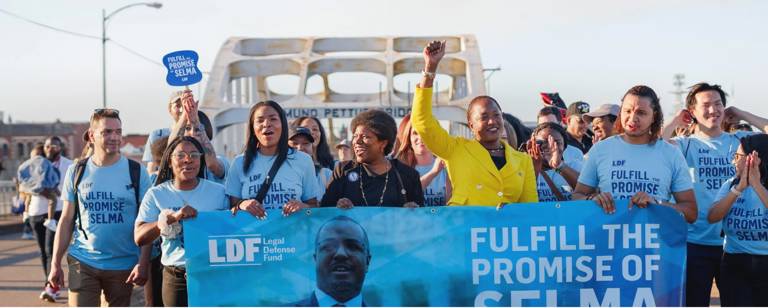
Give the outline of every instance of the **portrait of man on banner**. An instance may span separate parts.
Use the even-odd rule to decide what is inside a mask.
[[[362,307],[366,306],[362,293],[362,289],[371,259],[369,239],[365,229],[356,221],[346,216],[336,216],[323,224],[318,230],[316,235],[314,256],[316,273],[316,287],[309,297],[293,304],[292,306],[303,307]]]

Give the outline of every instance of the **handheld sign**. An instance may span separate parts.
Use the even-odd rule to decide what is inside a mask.
[[[166,80],[169,85],[176,86],[187,86],[201,81],[202,77],[202,72],[197,67],[198,55],[195,51],[189,50],[183,50],[181,51],[176,51],[168,54],[163,57],[163,63],[168,70]]]

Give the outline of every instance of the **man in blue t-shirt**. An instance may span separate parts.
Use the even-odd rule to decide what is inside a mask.
[[[739,120],[743,118],[751,124],[763,128],[768,124],[768,120],[741,111],[732,107],[726,108],[726,94],[719,85],[711,85],[707,83],[698,83],[692,87],[686,98],[686,108],[680,111],[664,129],[662,135],[664,139],[677,146],[683,154],[692,179],[698,207],[698,217],[694,224],[688,224],[687,249],[687,267],[692,270],[687,271],[686,302],[687,306],[709,306],[713,278],[720,288],[719,270],[723,252],[722,223],[711,224],[706,219],[717,193],[725,182],[737,173],[731,162],[740,144],[739,138],[755,133],[741,131],[733,134],[725,133],[721,127],[728,114],[737,115]],[[681,129],[693,128],[694,134],[673,136],[675,131]]]
[[[66,252],[69,271],[69,306],[100,306],[102,291],[109,306],[129,306],[133,284],[143,285],[146,280],[146,270],[149,266],[150,246],[137,247],[133,241],[134,225],[139,202],[150,185],[146,170],[138,166],[133,169],[139,171],[138,198],[131,177],[129,160],[120,154],[122,136],[121,121],[116,109],[99,109],[92,114],[88,135],[95,153],[87,159],[79,184],[75,187],[78,164],[72,165],[65,176],[62,196],[63,210],[56,234],[50,274],[48,280],[54,288],[64,286],[64,280],[61,262]]]
[[[683,215],[686,221],[695,222],[697,214],[695,198],[690,177],[683,157],[675,147],[659,139],[663,117],[658,97],[652,89],[646,86],[634,86],[623,96],[619,120],[623,133],[606,139],[594,145],[588,153],[572,198],[576,200],[593,200],[609,214],[616,211],[614,199],[630,199],[630,207],[636,206],[644,208],[651,204],[658,204],[672,207]],[[676,203],[671,203],[673,196]]]
[[[159,166],[153,162],[151,149],[154,142],[164,137],[168,137],[171,133],[171,125],[167,128],[160,128],[153,131],[149,134],[142,158],[142,161],[146,163],[148,172],[151,173]],[[176,91],[171,94],[168,106],[168,111],[174,123],[178,122],[183,110],[182,102],[182,98],[184,94],[184,91]]]

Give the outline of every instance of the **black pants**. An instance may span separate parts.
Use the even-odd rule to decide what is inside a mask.
[[[55,237],[55,232],[47,229],[43,224],[49,215],[47,213],[42,215],[30,216],[29,221],[31,226],[41,254],[41,259],[43,270],[45,277],[44,281],[47,281],[47,277],[50,271],[50,267],[53,250],[53,246]],[[62,212],[60,211],[56,211],[54,217],[57,221],[59,220]]]
[[[187,290],[186,271],[185,269],[178,267],[166,266],[163,271],[163,281],[162,294],[163,302],[165,307],[184,307],[188,306]]]
[[[721,268],[721,275],[722,287],[720,290],[722,306],[753,306],[764,307],[768,306],[768,255],[733,254],[725,253],[722,259]]]
[[[720,263],[723,253],[722,246],[718,246],[700,245],[691,243],[687,243],[687,258],[686,281],[686,306],[691,307],[708,307],[710,303],[712,283],[714,277],[719,290],[721,288],[720,267]]]

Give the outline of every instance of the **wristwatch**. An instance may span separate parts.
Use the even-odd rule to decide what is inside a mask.
[[[430,72],[423,70],[422,71],[422,76],[427,77],[433,79],[434,79],[436,74],[435,72]]]

